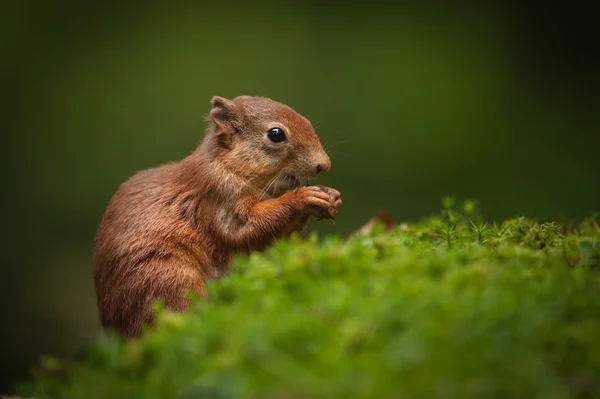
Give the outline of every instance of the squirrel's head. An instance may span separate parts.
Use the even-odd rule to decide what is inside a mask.
[[[301,179],[310,179],[315,177],[321,172],[329,171],[332,163],[323,148],[310,122],[288,106],[264,97],[240,96],[231,100],[215,96],[212,100],[212,106],[209,119],[211,123],[207,137],[211,142],[211,147],[218,155],[219,160],[227,170],[243,178],[256,188],[272,195],[278,195],[287,190],[298,187]]]

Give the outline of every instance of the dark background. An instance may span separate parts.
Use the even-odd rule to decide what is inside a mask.
[[[380,209],[388,209],[397,220],[415,220],[439,209],[441,197],[447,194],[478,199],[491,220],[522,214],[536,218],[563,220],[584,216],[600,208],[599,164],[598,160],[600,88],[596,14],[583,4],[540,6],[528,1],[481,6],[479,2],[449,5],[420,2],[385,4],[372,1],[367,4],[324,2],[255,3],[215,2],[161,6],[147,2],[134,5],[61,1],[20,1],[4,3],[0,15],[3,162],[1,279],[0,393],[8,391],[13,382],[27,377],[28,370],[41,353],[64,354],[99,331],[91,275],[92,239],[106,204],[120,182],[138,170],[185,157],[201,139],[211,96],[265,95],[288,104],[312,120],[333,161],[332,171],[318,180],[342,191],[344,202],[335,225],[311,223],[322,234],[346,235]]]

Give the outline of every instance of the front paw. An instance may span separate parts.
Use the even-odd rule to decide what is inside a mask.
[[[330,219],[334,220],[333,214],[336,209],[336,200],[334,200],[332,194],[325,191],[318,186],[303,186],[295,190],[294,193],[299,205],[301,211],[307,214],[315,216],[319,220],[326,219]]]
[[[335,222],[335,217],[334,215],[337,211],[337,207],[342,204],[341,195],[339,191],[329,187],[319,185],[318,188],[323,192],[329,195],[329,201],[332,205],[327,211],[320,219],[329,219]]]
[[[334,209],[335,208],[342,204],[341,195],[339,191],[332,188],[320,185],[316,186],[322,191],[328,194],[333,202]]]

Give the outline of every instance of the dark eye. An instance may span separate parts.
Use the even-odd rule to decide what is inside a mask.
[[[279,143],[284,141],[287,139],[284,131],[280,128],[273,128],[268,131],[268,136],[271,141],[275,143]]]

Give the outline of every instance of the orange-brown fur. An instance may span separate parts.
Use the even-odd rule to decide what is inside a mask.
[[[151,303],[160,299],[170,310],[183,311],[188,307],[187,291],[206,298],[206,279],[223,277],[232,256],[238,253],[264,249],[276,239],[302,229],[310,215],[321,218],[333,218],[333,213],[341,203],[339,191],[320,186],[298,187],[290,187],[286,177],[311,178],[330,168],[330,162],[309,121],[287,106],[266,98],[242,96],[230,100],[214,96],[204,140],[192,154],[178,162],[139,172],[122,184],[109,203],[96,235],[94,257],[94,279],[101,321],[104,327],[114,329],[129,337],[138,335],[142,325],[152,323]],[[283,128],[288,140],[283,143],[270,143],[266,132],[273,127]]]

